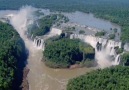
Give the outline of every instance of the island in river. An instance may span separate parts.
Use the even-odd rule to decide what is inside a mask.
[[[19,33],[23,39],[26,45],[26,47],[29,51],[28,63],[27,66],[30,70],[28,76],[29,88],[32,90],[38,90],[36,89],[40,90],[45,89],[52,90],[54,88],[56,90],[66,89],[66,85],[69,79],[74,78],[72,77],[76,77],[90,71],[94,69],[95,68],[85,68],[87,67],[82,68],[72,69],[73,70],[69,69],[54,69],[47,67],[44,64],[41,60],[42,60],[42,50],[39,50],[35,45],[33,42],[34,41],[29,40],[26,35],[22,34],[27,30],[26,24],[27,18],[29,17],[25,16],[24,20],[18,21],[16,22],[21,26],[15,27],[15,23],[12,24],[16,29]],[[19,19],[19,17],[18,17],[21,13],[18,12],[16,15],[15,13],[13,18],[12,21],[16,19]],[[117,27],[115,28],[121,29],[120,28],[113,25],[114,27],[110,27],[109,25],[109,31],[110,29],[111,28]],[[111,25],[113,24],[108,22],[107,26],[108,24]],[[107,23],[107,21],[102,20],[104,21],[103,22]],[[24,9],[21,9],[22,12],[22,10],[24,11]],[[25,10],[27,13],[28,11]],[[20,19],[22,17],[21,15]],[[32,17],[31,19],[33,20]],[[72,22],[67,22],[70,23]],[[93,27],[95,28],[94,25]],[[74,23],[76,23],[75,21]],[[88,26],[87,24],[86,26]],[[92,34],[91,32],[90,34]],[[101,28],[101,25],[100,26]]]

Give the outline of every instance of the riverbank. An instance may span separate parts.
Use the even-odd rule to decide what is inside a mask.
[[[24,27],[26,27],[26,21],[25,23],[26,20],[27,22],[28,17],[24,18],[24,20],[23,21],[19,21],[19,22],[17,20],[19,20],[17,19],[22,20],[18,18],[20,17],[21,18],[25,16],[20,14],[22,13],[20,13],[18,16],[14,16],[14,21],[16,20],[17,22],[16,23],[14,26],[17,26],[17,30],[24,40],[27,48],[29,51],[29,56],[27,61],[28,61],[27,67],[29,68],[29,74],[28,71],[28,69],[24,71],[25,73],[25,78],[26,79],[22,80],[26,82],[22,85],[25,86],[25,89],[36,90],[45,90],[43,89],[52,90],[64,90],[66,89],[66,85],[69,79],[82,75],[89,72],[93,70],[93,68],[84,68],[68,69],[53,69],[45,66],[43,62],[41,61],[43,54],[42,55],[42,50],[38,50],[35,46],[34,48],[33,42],[28,40],[26,36],[25,37],[24,32],[27,29],[25,28],[25,30],[24,29]],[[19,24],[17,25],[18,22]],[[28,74],[27,76],[27,72]],[[29,87],[28,85],[29,83]]]
[[[23,71],[23,78],[21,86],[22,90],[29,90],[29,88],[28,77],[27,76],[30,70],[28,67],[25,67]]]

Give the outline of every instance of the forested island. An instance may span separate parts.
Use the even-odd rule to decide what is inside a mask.
[[[47,66],[55,68],[67,68],[71,66],[71,65],[78,64],[78,65],[80,64],[84,65],[84,63],[87,63],[89,61],[94,61],[94,57],[95,53],[94,49],[89,45],[88,44],[84,44],[84,43],[78,40],[73,40],[66,38],[62,38],[57,40],[52,41],[52,40],[48,42],[47,43],[46,48],[45,46],[45,51],[43,52],[44,58],[44,60]]]
[[[23,41],[20,37],[18,33],[16,31],[11,25],[4,23],[0,22],[0,47],[1,45],[0,52],[0,90],[12,90],[10,89],[14,90],[19,89],[19,85],[21,84],[22,80],[22,75],[23,69],[25,65],[24,61],[25,61],[26,56],[25,51],[25,46]]]
[[[105,19],[117,24],[121,26],[121,31],[122,33],[121,38],[122,44],[128,42],[129,42],[129,1],[127,0],[80,0],[82,1],[76,0],[67,0],[69,1],[63,0],[26,0],[19,1],[11,0],[1,0],[0,3],[0,9],[17,9],[23,5],[31,5],[35,7],[40,8],[50,9],[51,11],[68,12],[81,11],[87,13],[93,13],[96,17]],[[116,66],[112,66],[111,68],[101,69],[96,70],[89,73],[70,80],[69,81],[67,85],[67,90],[104,90],[102,89],[109,90],[128,90],[129,88],[128,83],[129,85],[129,79],[128,81],[129,75],[128,76],[129,70],[129,53],[127,52],[121,53],[123,52],[123,47],[121,50],[117,47],[115,47],[116,52],[117,54],[122,53],[121,58],[121,60],[120,65]],[[72,65],[86,66],[90,67],[90,65],[93,65],[95,51],[92,47],[78,40],[72,40],[65,37],[59,36],[59,37],[55,39],[53,38],[47,41],[46,40],[46,45],[45,50],[43,53],[44,58],[43,60],[47,66],[51,67],[52,68],[68,68]],[[16,81],[14,78],[16,74],[19,60],[22,60],[21,56],[24,55],[25,48],[22,40],[20,37],[12,27],[12,26],[0,22],[0,31],[1,29],[0,36],[0,42],[1,46],[0,51],[1,51],[0,56],[0,89],[5,90],[7,90],[13,87],[14,82]],[[51,26],[54,24],[57,19],[56,15],[49,16],[46,16],[43,18],[37,21],[41,23],[42,24],[37,27],[33,29],[36,29],[30,33],[34,35],[35,36],[39,36],[47,34],[50,30]],[[104,36],[106,32],[99,32],[95,34],[97,35],[95,36]],[[110,39],[114,39],[115,38],[115,34],[111,34],[109,35]],[[85,33],[82,31],[78,33]]]

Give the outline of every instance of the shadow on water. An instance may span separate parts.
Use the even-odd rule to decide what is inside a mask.
[[[25,43],[24,45],[24,49],[21,56],[20,57],[19,59],[18,57],[17,68],[15,72],[15,78],[14,78],[12,90],[22,90],[22,89],[21,85],[23,81],[23,77],[24,73],[23,74],[24,70],[24,69],[28,63],[27,61],[28,55],[29,57],[29,52],[27,48],[25,48]]]

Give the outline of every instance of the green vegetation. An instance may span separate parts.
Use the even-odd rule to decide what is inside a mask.
[[[103,31],[99,32],[98,32],[94,35],[97,36],[104,36],[105,34],[105,32]]]
[[[60,67],[68,67],[72,64],[73,64],[77,61],[81,61],[82,59],[82,52],[80,52],[79,48],[79,44],[76,44],[80,41],[76,40],[62,39],[63,40],[56,41],[47,45],[44,52],[44,55],[46,59],[45,63],[49,66],[57,68]]]
[[[94,54],[95,50],[93,49],[94,48],[89,45],[83,42],[79,42],[79,48],[83,53],[83,60],[87,59],[91,60],[94,59]]]
[[[34,25],[30,26],[28,31],[32,34],[31,35],[33,34],[35,36],[40,36],[44,35],[50,31],[50,29],[54,23],[56,26],[56,23],[58,27],[60,23],[67,22],[68,21],[67,17],[63,16],[65,15],[59,14],[52,14],[50,15],[44,16],[44,17],[36,21],[35,21]]]
[[[57,19],[57,15],[48,15],[38,20],[37,23],[39,24],[37,28],[36,29],[34,28],[32,29],[31,34],[33,34],[35,36],[40,36],[45,34],[49,32],[51,27],[55,22]]]
[[[124,53],[121,58],[121,64],[127,66],[129,66],[129,52],[125,53]]]
[[[114,39],[115,38],[115,34],[110,34],[109,37],[109,39]]]
[[[105,19],[115,23],[121,26],[122,32],[121,40],[124,42],[129,42],[129,0],[80,0],[56,0],[14,0],[0,0],[0,9],[17,9],[23,5],[31,5],[38,8],[48,8],[54,11],[58,10],[59,11],[65,11],[69,12],[74,11],[81,11],[87,13],[92,13],[97,17]],[[81,76],[75,79],[70,80],[68,86],[67,90],[104,90],[102,89],[109,90],[129,90],[129,77],[128,75],[129,71],[129,67],[118,67],[114,68],[113,66],[113,68],[95,71],[89,74]],[[55,53],[54,50],[59,51],[61,46],[63,47],[63,45],[61,45],[60,44],[64,42],[62,42],[57,46],[52,46],[52,44],[48,45],[47,49],[45,50],[49,50],[54,52],[51,54],[50,52],[47,53],[50,59],[53,55],[60,55],[58,56],[62,55],[60,54]],[[126,60],[128,62],[129,55],[127,53],[123,55],[122,59],[126,64]],[[60,60],[55,56],[57,58],[54,58],[58,61]],[[55,44],[57,41],[52,42]],[[65,52],[68,50],[70,50],[65,48],[66,50]],[[65,66],[68,66],[67,62]],[[45,60],[48,61],[53,61],[51,60]],[[54,48],[51,48],[49,47],[53,47]],[[64,45],[66,47],[65,45],[64,43]]]
[[[83,59],[83,53],[87,54],[85,56],[86,58],[90,58],[93,53],[94,55],[94,50],[90,48],[92,47],[89,48],[88,44],[87,47],[86,47],[82,49],[80,48],[80,44],[79,42],[81,41],[77,40],[73,40],[65,38],[57,40],[47,43],[43,56],[44,55],[46,65],[50,67],[57,68],[66,68],[70,66],[71,65],[75,64],[77,62],[81,62]],[[88,48],[90,49],[87,49]]]
[[[1,45],[0,52],[0,90],[8,90],[12,89],[14,83],[16,87],[18,83],[16,82],[13,83],[14,79],[16,75],[16,72],[19,72],[16,70],[19,70],[17,65],[18,65],[19,62],[21,62],[20,64],[22,65],[24,61],[22,57],[23,57],[25,50],[24,43],[17,32],[14,30],[12,26],[4,23],[0,22],[0,47]],[[21,60],[23,61],[20,61]]]
[[[123,67],[118,66],[116,67],[108,68],[101,70],[97,70],[84,75],[78,77],[70,80],[67,85],[67,90],[129,90],[129,85],[128,87],[129,79],[129,73],[128,75],[129,71],[129,67]]]
[[[97,17],[105,19],[120,25],[122,28],[122,33],[121,40],[125,42],[129,42],[129,11],[129,0],[80,0],[82,1],[76,0],[45,0],[24,0],[20,1],[12,0],[0,0],[0,9],[17,9],[21,7],[23,5],[31,5],[38,8],[47,8],[53,11],[64,11],[68,12],[75,11],[81,11],[86,13],[90,13],[91,12]]]

